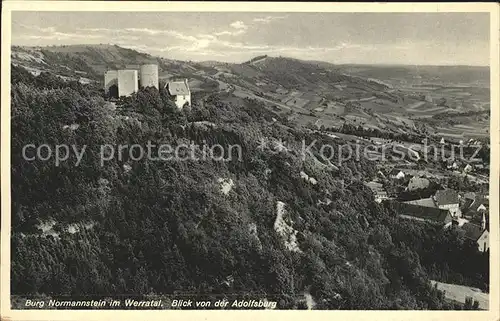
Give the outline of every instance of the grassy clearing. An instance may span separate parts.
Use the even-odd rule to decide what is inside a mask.
[[[445,291],[445,297],[450,300],[456,301],[461,303],[465,303],[465,297],[471,297],[479,302],[479,309],[489,310],[489,294],[485,293],[480,290],[476,288],[465,286],[453,284],[444,283],[436,281],[431,280],[432,285],[437,284],[438,289]]]

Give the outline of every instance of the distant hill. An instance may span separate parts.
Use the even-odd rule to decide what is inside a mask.
[[[48,69],[56,72],[66,74],[70,71],[88,76],[90,78],[95,78],[102,74],[109,69],[125,68],[129,65],[158,62],[158,58],[153,57],[149,55],[114,45],[69,45],[67,46],[29,47],[13,47],[12,54],[12,61],[21,65],[44,70]],[[38,57],[38,59],[32,59],[32,57]]]
[[[325,64],[319,64],[315,62],[305,61],[297,59],[284,57],[276,57],[260,56],[252,59],[243,65],[249,66],[264,74],[271,79],[286,87],[307,89],[312,86],[319,86],[331,85],[342,82],[353,83],[363,86],[368,90],[386,90],[387,86],[380,84],[374,83],[358,78],[354,78],[348,75],[327,69]]]
[[[180,76],[194,72],[191,63],[151,56],[151,55],[115,45],[103,44],[97,45],[73,45],[38,47],[23,47],[13,46],[11,56],[13,64],[22,66],[34,73],[42,71],[50,71],[63,76],[74,77],[86,77],[93,80],[101,81],[103,73],[107,70],[124,68],[138,69],[141,64],[155,63],[159,65],[160,78],[175,76]]]
[[[473,85],[483,87],[489,87],[489,67],[485,66],[431,66],[377,65],[339,65],[335,68],[343,72],[367,78],[375,78],[383,80],[397,80],[404,79],[409,81],[424,82],[431,82],[445,84],[449,85],[453,84],[458,85]]]
[[[225,66],[229,64],[229,63],[217,61],[201,61],[203,62],[198,62],[199,65],[206,67],[212,67]]]
[[[89,64],[93,65],[98,63],[107,64],[112,61],[121,63],[122,64],[128,64],[153,63],[158,61],[159,59],[148,54],[125,48],[116,45],[102,44],[100,45],[79,45],[57,46],[53,46],[42,48],[40,49],[46,52],[74,55],[81,57],[83,59]]]

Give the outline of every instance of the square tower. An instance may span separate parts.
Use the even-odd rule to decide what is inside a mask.
[[[120,97],[123,96],[128,96],[132,94],[133,93],[138,91],[138,74],[137,70],[118,70],[118,93]]]

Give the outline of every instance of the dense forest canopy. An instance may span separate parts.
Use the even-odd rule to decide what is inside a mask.
[[[390,206],[376,203],[362,181],[375,175],[375,165],[367,160],[345,162],[335,171],[316,159],[302,160],[294,149],[303,139],[338,144],[342,142],[293,126],[252,99],[241,100],[240,104],[229,103],[216,94],[194,99],[193,107],[178,111],[165,91],[147,87],[120,102],[119,108],[112,108],[96,87],[69,82],[48,73],[35,77],[20,68],[12,66],[12,274],[11,290],[13,295],[138,295],[182,293],[196,293],[207,297],[245,293],[249,297],[275,299],[279,308],[301,308],[303,293],[310,293],[318,309],[452,309],[458,306],[444,300],[444,294],[430,285],[430,278],[484,287],[488,282],[488,256],[479,253],[455,228],[444,231],[436,226],[401,220]],[[134,161],[127,155],[100,164],[99,149],[101,145],[144,144],[148,141],[176,146],[187,142],[242,146],[243,159],[232,161]],[[25,144],[88,146],[78,167],[74,155],[58,166],[49,161],[28,161],[21,156]],[[279,201],[283,203],[290,223],[297,232],[298,251],[290,251],[274,229]],[[275,151],[258,145],[261,139],[291,142],[288,150]],[[232,189],[227,193],[221,192],[220,179],[233,181]],[[317,184],[308,183],[300,175],[301,170],[317,180]]]

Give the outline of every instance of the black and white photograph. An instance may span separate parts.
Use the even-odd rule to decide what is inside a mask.
[[[8,9],[9,38],[2,70],[10,79],[8,106],[2,94],[2,270],[8,265],[8,279],[1,278],[9,297],[9,311],[30,310],[129,310],[463,310],[488,311],[498,318],[498,185],[498,157],[498,109],[498,73],[498,61],[491,65],[498,42],[491,41],[499,7],[485,4],[481,10],[396,11],[348,12],[287,10],[285,3],[267,12],[253,2],[254,10],[211,10],[209,4],[196,10],[128,10],[125,4],[122,10],[82,10],[76,3],[64,10],[50,10],[40,4],[21,10]]]

